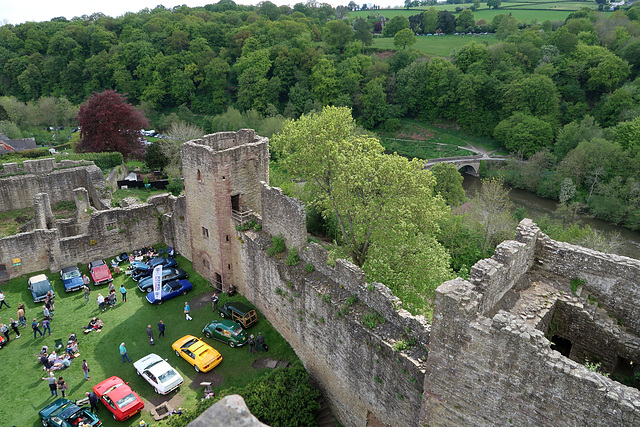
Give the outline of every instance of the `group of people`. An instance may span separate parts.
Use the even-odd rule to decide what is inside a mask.
[[[51,397],[52,396],[58,397],[58,390],[60,390],[63,398],[66,397],[66,391],[68,387],[65,380],[60,376],[56,379],[54,372],[50,372],[48,377],[42,377],[42,380],[46,380],[48,382],[51,393]]]
[[[109,292],[106,297],[99,293],[97,297],[97,303],[100,310],[105,311],[107,307],[115,307],[117,299],[114,283],[109,283]],[[127,291],[123,283],[119,288],[122,298],[122,302],[127,302]],[[89,295],[86,292],[85,295]]]

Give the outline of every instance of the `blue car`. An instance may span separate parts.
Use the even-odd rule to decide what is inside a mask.
[[[82,425],[89,425],[93,427],[97,427],[102,425],[100,419],[87,408],[81,408],[72,401],[64,398],[60,398],[39,411],[40,420],[43,426],[72,427]]]
[[[173,267],[177,267],[178,263],[175,259],[166,257],[157,257],[152,259],[145,263],[135,262],[131,265],[134,269],[131,274],[131,276],[134,281],[138,281],[145,277],[150,276],[156,266],[161,265],[165,268]]]
[[[32,277],[28,279],[28,288],[31,292],[33,297],[34,303],[38,303],[46,300],[46,296],[49,290],[55,295],[52,285],[46,275],[41,274]]]
[[[64,267],[66,268],[61,269],[59,273],[66,292],[70,292],[78,290],[83,288],[84,284],[82,274],[77,266]]]
[[[156,304],[161,304],[165,301],[175,297],[179,295],[185,295],[188,291],[192,289],[192,284],[187,280],[184,279],[180,280],[176,280],[168,282],[163,285],[161,289],[161,296],[159,300],[155,298],[154,291],[147,294],[146,298],[149,303]]]
[[[188,278],[187,272],[182,269],[170,267],[171,268],[163,268],[162,273],[162,283],[164,284],[170,281],[184,279]],[[138,288],[143,292],[152,292],[153,288],[153,277],[147,277],[142,279],[138,283]]]

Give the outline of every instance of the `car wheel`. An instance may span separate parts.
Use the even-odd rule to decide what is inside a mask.
[[[147,288],[144,290],[148,293],[152,292],[153,288],[152,290],[152,287],[148,288]]]
[[[175,354],[179,357],[181,357],[180,353],[178,352],[180,351],[175,350]]]
[[[211,333],[207,331],[205,332],[204,333],[205,337],[210,338],[212,337]]]
[[[48,427],[48,423],[47,420],[43,419],[41,419],[41,422],[44,427]]]
[[[139,376],[141,376],[140,372],[136,370],[136,374]]]
[[[219,311],[220,316],[223,318],[225,317],[224,313],[221,311]]]
[[[181,294],[182,295],[186,295],[187,293],[186,289],[185,291],[184,289]]]
[[[199,373],[200,371],[199,367],[196,365],[194,365],[194,367],[195,371]]]
[[[117,419],[115,415],[116,414],[112,414],[112,415],[115,421],[116,420],[117,422]]]
[[[161,305],[163,302],[163,300],[161,300],[156,303],[159,305]]]
[[[234,348],[235,347],[235,343],[233,341],[229,341],[228,344],[231,348]]]
[[[160,394],[161,394],[158,389],[154,387],[154,389],[155,393]]]

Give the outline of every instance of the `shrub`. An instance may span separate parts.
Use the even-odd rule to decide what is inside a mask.
[[[268,248],[267,253],[270,256],[272,256],[285,252],[286,250],[285,240],[281,234],[280,235],[274,236],[271,238],[272,246]]]
[[[378,313],[374,311],[370,311],[372,312],[367,313],[362,317],[362,321],[365,325],[366,326],[372,329],[373,329],[382,324],[385,322],[385,319]]]
[[[166,188],[172,195],[176,196],[176,197],[180,195],[184,188],[184,184],[181,178],[173,178],[171,179],[170,179],[169,183]]]
[[[584,279],[575,278],[571,280],[571,282],[570,287],[573,294],[575,295],[579,286],[583,286],[586,282]]]
[[[314,265],[310,263],[307,263],[305,266],[305,270],[309,273],[313,272],[315,269]]]
[[[296,248],[292,248],[289,252],[286,261],[286,265],[291,266],[297,266],[300,261],[300,259]]]

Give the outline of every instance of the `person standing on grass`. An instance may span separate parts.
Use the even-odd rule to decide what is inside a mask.
[[[48,318],[44,318],[42,322],[43,331],[43,335],[44,337],[44,332],[48,331],[50,337],[52,334],[50,327],[50,321]]]
[[[124,341],[122,342],[119,347],[119,349],[121,356],[122,360],[122,364],[126,363],[125,362],[125,358],[129,363],[131,361],[128,356]]]
[[[52,312],[55,310],[54,303],[54,296],[52,292],[53,291],[47,291],[46,297],[45,304],[50,311]]]
[[[90,410],[93,414],[94,413],[98,412],[99,408],[98,407],[98,402],[99,400],[95,392],[91,391],[92,392],[86,392],[85,395],[89,400],[90,406]]]
[[[147,330],[146,328],[146,333],[149,339],[150,345],[154,345],[153,331],[150,324],[149,326],[148,324]]]
[[[86,282],[85,285],[83,287],[83,294],[86,301],[85,304],[89,302],[90,294],[91,291],[88,284]],[[84,277],[87,277],[85,274]],[[88,281],[88,278],[87,279]]]
[[[100,310],[101,309],[104,313],[105,309],[105,298],[99,292],[97,299],[97,302]]]
[[[262,335],[260,331],[256,340],[256,342],[258,351],[262,352],[264,348],[265,341],[263,336]]]
[[[39,327],[40,325],[35,318],[34,318],[32,322],[32,328],[34,332],[34,339],[38,338],[37,337],[36,333],[40,333],[41,337],[44,337],[44,333],[41,331]]]
[[[16,339],[21,337],[21,335],[18,328],[18,322],[11,318],[10,321],[10,327],[12,328],[16,335]]]
[[[42,307],[43,311],[43,315],[44,319],[51,319],[52,314],[51,313],[49,309],[48,309],[46,305],[43,305]]]
[[[86,360],[87,359],[83,359],[81,367],[86,382],[90,377],[88,374],[90,371],[90,369]]]
[[[120,292],[122,296],[122,300],[123,302],[127,302],[127,291],[124,285],[125,284],[122,284],[119,289]]]
[[[192,320],[192,318],[190,315],[190,307],[188,302],[185,302],[184,312],[186,316],[186,320]]]
[[[159,337],[164,337],[165,335],[165,325],[163,321],[164,320],[160,320],[158,324],[159,333]]]
[[[19,323],[24,327],[26,327],[27,323],[26,322],[26,316],[24,308],[21,303],[19,306],[17,310],[17,315]]]
[[[256,353],[255,348],[255,344],[256,344],[253,333],[251,334],[249,339],[248,342],[250,350],[250,351],[252,355]]]
[[[211,299],[212,303],[212,310],[215,314],[216,308],[217,310],[218,298],[218,294],[214,292],[214,293]]]
[[[63,398],[67,397],[66,396],[65,393],[68,387],[67,386],[66,381],[62,378],[64,377],[60,376],[57,382],[57,387],[61,392]]]
[[[10,307],[5,300],[5,296],[3,292],[4,291],[0,291],[0,307],[1,309],[4,304],[7,308],[11,308]]]
[[[57,388],[57,381],[53,372],[50,372],[48,377],[43,377],[40,379],[45,380],[48,382],[51,393],[51,397],[52,396],[58,397]]]

